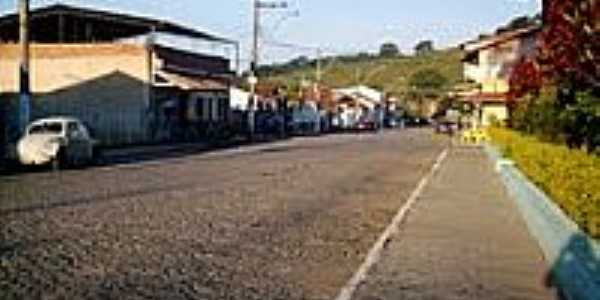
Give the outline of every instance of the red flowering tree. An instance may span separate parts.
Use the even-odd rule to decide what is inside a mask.
[[[513,67],[509,81],[510,86],[509,99],[514,100],[522,97],[528,93],[533,93],[537,94],[543,85],[543,76],[538,63],[535,59],[527,58],[523,58]]]
[[[510,78],[510,92],[513,111],[516,105],[514,100],[530,93],[536,94],[544,87],[551,97],[540,95],[518,107],[515,120],[517,127],[526,128],[553,140],[564,141],[571,147],[579,148],[585,146],[590,152],[600,147],[600,113],[600,0],[544,0],[543,27],[538,40],[538,50],[535,59],[524,59],[515,66]]]
[[[544,27],[539,40],[539,51],[538,60],[543,67],[543,71],[548,77],[562,81],[567,80],[571,82],[590,86],[598,86],[600,82],[600,2],[593,0],[545,0],[544,5]]]
[[[520,104],[517,100],[528,94],[538,95],[543,85],[543,76],[538,63],[534,58],[522,58],[512,69],[509,80],[509,85],[510,89],[508,95],[508,100],[507,104],[509,117],[508,122],[509,126],[515,126],[514,122],[515,112]]]

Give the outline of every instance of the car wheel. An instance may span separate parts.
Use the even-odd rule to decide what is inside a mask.
[[[92,150],[91,164],[99,166],[100,165],[104,164],[104,158],[101,149],[98,147],[94,147]]]
[[[65,162],[65,150],[62,148],[60,148],[56,156],[52,159],[51,164],[52,170],[57,171],[58,171],[63,168],[64,168]]]

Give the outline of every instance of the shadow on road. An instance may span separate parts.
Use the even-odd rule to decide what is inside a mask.
[[[160,185],[146,184],[117,191],[105,192],[100,191],[89,193],[76,193],[69,195],[59,194],[55,197],[51,196],[47,199],[43,197],[33,199],[34,195],[24,197],[25,201],[8,201],[0,206],[0,217],[16,214],[33,212],[58,208],[84,206],[97,203],[116,201],[150,194],[173,191],[179,191],[197,188],[198,182],[166,182]],[[108,167],[116,165],[132,165],[141,164],[146,162],[172,160],[188,157],[222,149],[230,149],[247,145],[266,145],[255,151],[237,153],[233,155],[268,154],[283,153],[293,151],[338,147],[342,147],[350,142],[337,142],[332,144],[322,145],[276,145],[271,146],[273,142],[282,141],[281,139],[273,140],[262,139],[251,143],[246,141],[235,143],[204,145],[187,145],[179,147],[175,147],[162,151],[154,151],[137,154],[109,155],[106,162],[97,167]],[[19,184],[21,178],[18,174],[27,173],[43,173],[51,172],[48,167],[36,167],[25,170],[21,173],[17,170],[13,170],[13,176],[0,177],[0,183]],[[53,179],[56,175],[57,184],[60,184],[60,179],[63,174],[70,174],[69,171],[58,171],[51,174]],[[87,170],[94,171],[93,166]]]
[[[100,165],[87,168],[81,172],[74,170],[51,172],[48,167],[42,168],[32,168],[22,171],[12,171],[12,176],[0,176],[0,189],[6,188],[0,191],[0,217],[23,213],[27,213],[57,208],[85,206],[97,203],[116,201],[156,193],[194,189],[198,189],[198,182],[191,180],[170,181],[166,180],[158,185],[154,182],[139,182],[131,185],[124,182],[122,187],[117,189],[95,186],[93,182],[94,178],[110,178],[121,171],[120,166],[133,166],[127,169],[132,172],[146,172],[144,162],[154,162],[171,164],[188,163],[187,158],[191,157],[195,160],[211,160],[228,159],[232,156],[263,155],[274,155],[305,150],[318,152],[323,149],[342,148],[354,144],[360,144],[369,149],[372,145],[364,139],[342,139],[320,143],[304,142],[302,137],[299,143],[290,143],[276,144],[285,139],[262,139],[251,142],[244,140],[226,143],[173,145],[166,148],[158,146],[154,147],[148,147],[149,151],[139,151],[134,148],[127,148],[114,150],[106,156],[106,160]],[[218,159],[213,156],[203,157],[203,153],[213,152],[222,149],[231,149],[250,145],[263,146],[246,151],[228,153]],[[74,178],[88,178],[88,187],[85,191],[79,188],[67,189],[60,189]],[[35,191],[34,186],[44,190],[39,193]],[[33,176],[26,176],[32,173],[40,173]],[[39,180],[43,184],[36,184]],[[116,185],[121,184],[113,181]]]
[[[159,145],[114,149],[103,149],[101,157],[94,165],[83,167],[87,169],[97,167],[104,167],[118,165],[126,165],[137,164],[147,162],[183,158],[208,152],[240,147],[256,144],[266,144],[286,139],[261,138],[252,141],[245,139],[239,139],[228,141],[221,141],[209,143],[195,143],[164,145]],[[0,176],[13,176],[30,173],[43,173],[51,171],[50,166],[22,166],[15,162],[10,162],[3,168],[0,167]],[[72,169],[78,169],[75,167],[69,167]]]

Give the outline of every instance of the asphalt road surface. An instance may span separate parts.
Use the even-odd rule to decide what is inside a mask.
[[[359,266],[375,241],[447,144],[423,128],[377,134],[328,136],[316,138],[302,138],[271,144],[129,164],[59,172],[38,172],[0,178],[0,299],[333,299]]]

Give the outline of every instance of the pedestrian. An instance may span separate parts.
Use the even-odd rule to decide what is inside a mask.
[[[376,108],[376,122],[377,130],[379,133],[382,132],[384,125],[384,111],[382,106],[381,105],[377,105]]]

